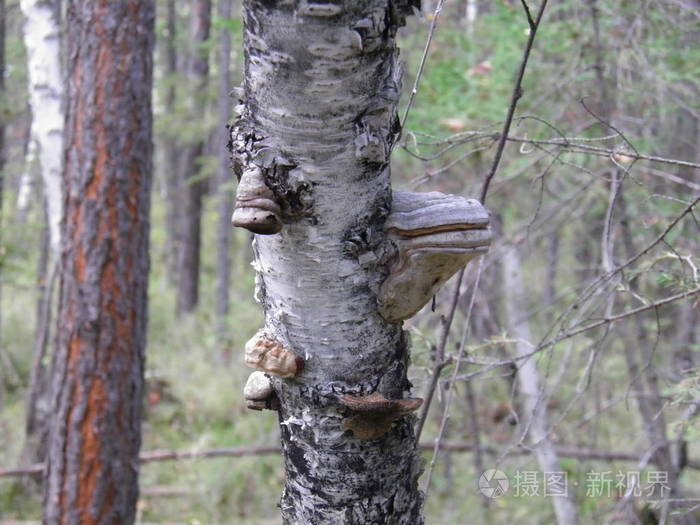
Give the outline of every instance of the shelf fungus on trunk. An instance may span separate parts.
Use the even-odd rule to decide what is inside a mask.
[[[394,400],[387,399],[380,393],[376,392],[370,395],[361,397],[344,396],[339,399],[341,405],[351,410],[354,415],[344,420],[343,424],[345,428],[352,431],[355,438],[362,440],[373,440],[379,438],[389,431],[394,421],[411,413],[419,408],[424,401],[419,398],[410,398]]]
[[[246,343],[245,350],[245,360],[246,364],[258,370],[284,378],[291,378],[296,376],[302,371],[304,360],[290,349],[283,346],[280,342],[266,334],[265,330],[261,329]]]
[[[392,209],[386,221],[385,228],[391,241],[396,245],[398,252],[395,260],[391,266],[389,275],[382,284],[378,296],[378,311],[388,322],[400,322],[413,316],[423,307],[446,281],[473,258],[486,252],[491,240],[488,211],[476,200],[438,192],[422,193],[394,191]]]
[[[253,164],[244,171],[239,182],[236,195],[236,202],[232,220],[233,225],[237,227],[243,227],[256,234],[269,235],[278,233],[282,228],[281,209],[275,198],[273,191],[266,184],[261,169]]]
[[[244,396],[246,400],[247,408],[260,411],[264,409],[275,410],[279,409],[279,402],[273,387],[271,379],[263,372],[259,371],[253,371],[249,377],[244,388]]]

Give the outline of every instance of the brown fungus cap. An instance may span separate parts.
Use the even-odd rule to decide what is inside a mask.
[[[382,413],[399,412],[408,413],[417,410],[422,404],[423,400],[419,398],[410,398],[395,400],[391,400],[384,397],[381,393],[376,392],[365,397],[345,396],[340,398],[340,403],[344,406],[356,412],[371,413]]]
[[[244,171],[238,186],[236,196],[236,203],[232,219],[233,226],[242,227],[256,234],[269,235],[275,234],[282,230],[281,210],[279,205],[276,201],[272,190],[266,185],[260,168],[253,166]]]
[[[304,360],[290,349],[283,346],[280,342],[266,334],[264,330],[260,330],[248,342],[245,347],[245,361],[247,365],[258,370],[284,378],[291,378],[297,376],[303,368]]]
[[[339,403],[357,414],[344,420],[344,427],[352,431],[355,438],[362,440],[369,440],[378,439],[389,431],[394,421],[418,409],[424,401],[418,398],[412,398],[393,400],[386,399],[381,393],[374,393],[367,396],[360,397],[350,396],[344,396],[339,399]]]

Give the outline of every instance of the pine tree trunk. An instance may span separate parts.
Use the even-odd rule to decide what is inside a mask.
[[[204,151],[204,141],[201,140],[184,148],[182,155],[183,211],[180,220],[182,240],[179,252],[177,310],[178,315],[194,311],[199,299],[199,286],[202,204],[205,188],[204,181],[198,178],[199,172],[197,161]],[[188,78],[196,85],[195,98],[202,97],[206,86],[209,73],[208,53],[203,44],[209,39],[211,19],[211,0],[195,0],[192,4],[192,44],[194,48],[188,68]],[[192,118],[199,118],[203,109],[203,104],[194,101],[192,111]]]
[[[248,0],[244,3],[246,70],[243,114],[233,133],[237,176],[261,177],[279,205],[282,231],[275,235],[255,235],[257,295],[265,311],[265,328],[247,346],[255,350],[270,345],[286,356],[297,355],[291,362],[291,370],[303,359],[303,369],[295,379],[274,378],[287,478],[280,506],[285,524],[422,524],[422,496],[417,483],[423,464],[416,450],[412,417],[402,416],[387,413],[364,413],[361,402],[348,399],[378,393],[391,400],[405,399],[411,387],[407,379],[408,342],[400,324],[387,322],[378,314],[376,294],[387,273],[388,248],[383,226],[391,205],[389,155],[399,129],[396,113],[401,73],[394,36],[415,2],[379,0],[332,2]]]
[[[44,495],[44,523],[48,525],[133,524],[138,494],[138,467],[147,311],[148,244],[152,154],[152,128],[151,99],[155,5],[151,0],[69,0],[67,9],[68,101],[65,134],[66,154],[63,181],[66,190],[65,215],[62,224],[64,244],[58,318],[58,339],[53,370],[53,417]]]
[[[224,129],[229,123],[231,112],[232,99],[229,94],[231,87],[230,61],[231,45],[230,31],[224,26],[221,30],[220,47],[219,72],[218,115],[220,119],[220,129],[217,134],[218,176],[218,206],[219,216],[217,234],[217,261],[216,272],[217,276],[216,299],[217,331],[220,344],[225,348],[227,344],[227,320],[230,308],[231,256],[231,218],[233,210],[232,185],[233,181]],[[231,18],[231,0],[219,0],[219,16],[223,21]]]

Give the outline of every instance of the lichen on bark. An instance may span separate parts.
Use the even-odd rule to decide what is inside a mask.
[[[416,1],[361,0],[354,2],[315,2],[300,0],[245,0],[245,77],[240,120],[232,131],[232,148],[239,173],[256,166],[282,208],[283,229],[276,235],[256,235],[254,241],[259,299],[265,312],[265,332],[304,359],[304,370],[294,379],[274,378],[287,477],[280,505],[285,524],[422,524],[422,497],[417,483],[423,464],[416,450],[411,416],[400,416],[374,439],[359,440],[345,423],[358,415],[339,401],[345,396],[362,397],[377,393],[392,401],[409,397],[411,385],[407,379],[408,341],[399,324],[386,322],[377,312],[376,294],[387,273],[389,243],[383,229],[391,200],[389,154],[398,135],[397,109],[401,70],[394,38]]]

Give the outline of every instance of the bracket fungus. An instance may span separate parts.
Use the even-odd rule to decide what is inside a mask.
[[[243,227],[256,234],[269,235],[278,233],[282,229],[281,210],[271,189],[266,185],[260,168],[255,165],[246,169],[242,175],[237,188],[235,209],[232,218],[233,225],[237,227]]]
[[[266,409],[273,410],[277,410],[279,403],[274,390],[271,379],[263,372],[259,371],[254,371],[249,377],[244,388],[244,396],[246,400],[247,408],[255,410],[261,410]]]
[[[284,378],[291,378],[296,376],[302,371],[304,360],[290,349],[285,347],[277,340],[267,335],[263,329],[258,331],[246,344],[245,349],[245,361],[247,365],[264,372]]]
[[[385,227],[390,239],[396,244],[398,251],[396,259],[390,268],[390,273],[380,288],[378,296],[378,311],[388,322],[399,322],[414,316],[449,278],[472,259],[486,252],[491,241],[488,211],[476,200],[438,192],[422,193],[395,191],[393,197],[392,210],[386,221]]]
[[[411,398],[395,400],[386,399],[381,393],[376,392],[370,395],[361,397],[349,396],[344,396],[339,399],[341,405],[351,410],[355,415],[344,420],[344,427],[352,431],[355,438],[362,440],[370,440],[377,439],[389,431],[394,421],[411,413],[419,408],[424,401],[419,398]]]

